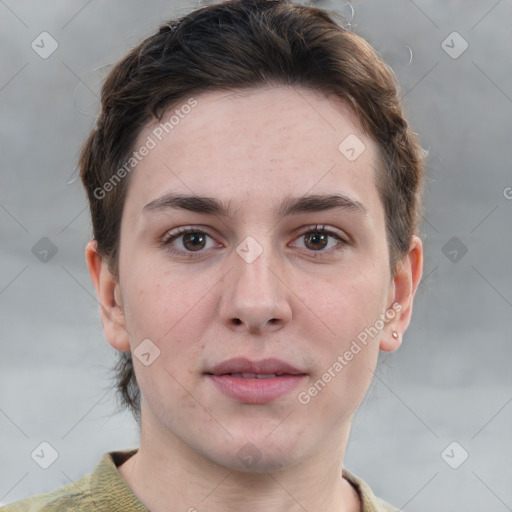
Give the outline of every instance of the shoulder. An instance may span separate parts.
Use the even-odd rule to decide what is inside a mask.
[[[343,468],[343,477],[347,479],[354,487],[358,493],[361,500],[362,506],[361,512],[399,512],[399,509],[392,506],[383,500],[375,496],[368,484],[362,479],[351,472]]]
[[[0,512],[65,512],[69,511],[94,512],[101,510],[107,510],[147,512],[146,508],[139,502],[119,474],[117,467],[138,450],[130,450],[121,452],[112,452],[104,454],[99,462],[91,473],[59,489],[17,501],[0,508]]]
[[[90,487],[90,474],[74,482],[59,489],[41,494],[12,503],[0,508],[1,512],[46,512],[76,510],[80,510],[86,512],[90,510],[97,510],[92,499]]]

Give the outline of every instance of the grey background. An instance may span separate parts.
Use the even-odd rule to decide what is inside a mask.
[[[344,465],[368,481],[377,495],[408,512],[429,510],[487,512],[512,510],[512,400],[511,371],[512,245],[510,232],[512,206],[511,143],[512,88],[510,59],[512,6],[511,1],[362,1],[352,2],[317,2],[320,7],[335,8],[350,18],[354,30],[368,39],[394,68],[403,87],[406,112],[429,153],[425,194],[425,220],[420,231],[426,247],[424,276],[417,296],[413,320],[399,351],[382,359],[373,384],[356,417]],[[128,413],[113,414],[116,396],[108,390],[114,351],[103,338],[94,291],[84,262],[84,249],[91,233],[84,192],[74,170],[78,150],[94,121],[98,108],[98,89],[110,66],[164,21],[204,2],[65,0],[48,2],[0,0],[1,52],[0,99],[2,104],[0,218],[2,233],[0,282],[1,332],[0,389],[0,503],[4,503],[61,486],[91,471],[104,452],[138,446],[138,429]],[[29,455],[44,440],[57,450],[59,458],[45,471]],[[30,47],[42,31],[48,31],[60,46],[45,60]],[[457,58],[452,58],[440,45],[455,30],[470,46]],[[58,250],[41,261],[41,246],[32,247],[46,236]],[[464,448],[470,457],[456,470],[444,461],[459,462]],[[460,39],[447,40],[452,52],[462,48]],[[442,451],[454,440],[458,445],[443,460]]]

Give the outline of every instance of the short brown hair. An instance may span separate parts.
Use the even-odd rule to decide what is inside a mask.
[[[98,252],[106,258],[113,273],[118,277],[119,235],[124,202],[129,181],[128,175],[106,190],[105,185],[130,157],[141,129],[151,120],[161,120],[166,110],[187,98],[208,91],[232,91],[271,85],[300,86],[340,98],[353,109],[366,133],[373,139],[379,150],[376,184],[385,210],[389,258],[393,275],[397,263],[408,251],[412,235],[417,231],[421,210],[421,195],[424,153],[402,112],[398,86],[393,73],[366,41],[334,21],[335,14],[315,7],[292,4],[286,0],[232,0],[207,6],[166,24],[128,53],[111,71],[102,89],[101,110],[95,126],[82,149],[79,162],[81,177],[89,198],[94,237]],[[117,386],[123,406],[128,406],[140,422],[140,394],[129,352],[121,352],[116,369]]]

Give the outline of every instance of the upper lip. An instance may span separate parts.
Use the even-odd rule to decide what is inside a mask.
[[[237,357],[222,362],[213,367],[211,370],[206,372],[207,374],[219,375],[241,373],[268,374],[290,374],[303,375],[303,372],[286,362],[275,358],[269,358],[258,361],[252,361],[243,357]]]

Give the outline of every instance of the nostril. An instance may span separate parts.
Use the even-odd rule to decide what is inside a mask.
[[[236,318],[233,321],[234,324],[236,325],[240,325],[242,323],[240,319]]]

